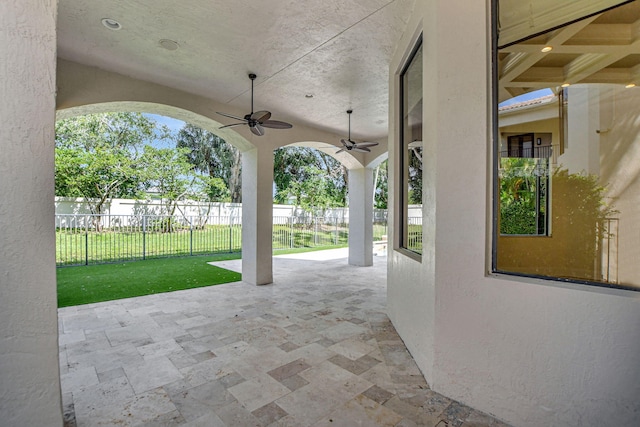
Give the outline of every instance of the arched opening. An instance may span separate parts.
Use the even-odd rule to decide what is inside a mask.
[[[69,134],[59,137],[63,141],[82,138],[70,130],[76,117],[94,117],[96,122],[85,125],[95,128],[109,120],[121,120],[113,124],[115,136],[101,134],[96,137],[110,139],[110,144],[123,144],[128,158],[117,160],[107,147],[100,147],[98,163],[94,146],[93,158],[80,160],[75,158],[57,168],[57,173],[62,171],[67,174],[56,181],[56,189],[68,190],[55,194],[61,197],[83,197],[82,204],[75,200],[58,200],[56,213],[58,265],[89,264],[160,257],[235,252],[241,252],[242,208],[239,188],[241,164],[239,150],[234,147],[221,153],[213,153],[216,145],[230,146],[213,132],[184,121],[156,114],[160,112],[204,124],[217,133],[217,122],[184,110],[151,103],[110,102],[63,110],[59,113],[61,128]],[[351,170],[366,170],[357,158],[348,153],[341,153],[331,144],[306,140],[275,150],[274,197],[271,250],[346,246],[349,240],[351,199],[363,189],[347,192]],[[386,241],[386,211],[378,211],[373,216],[373,241]],[[95,241],[104,238],[108,231],[125,229],[128,234],[126,244],[116,244],[104,241],[98,246]],[[139,112],[143,107],[159,117],[172,120],[173,130],[153,128],[154,121]],[[234,176],[223,181],[212,173],[212,169],[220,166],[235,170]],[[87,165],[99,163],[99,171],[66,166],[74,163]],[[76,192],[68,191],[75,174],[83,174],[80,184],[74,183]],[[155,231],[160,234],[164,243],[153,246],[151,237]],[[108,119],[99,113],[115,109],[123,112]],[[109,175],[106,168],[120,162],[115,174]],[[128,125],[137,127],[131,136],[122,128]],[[208,230],[215,226],[230,229],[229,233]],[[171,233],[181,234],[188,242],[182,244]],[[119,253],[111,248],[125,245],[127,253]],[[357,224],[371,226],[360,218],[354,218]],[[374,174],[374,187],[380,171],[378,166]],[[88,192],[84,192],[79,184],[90,187]],[[156,147],[161,139],[165,139],[162,148]],[[288,151],[294,151],[295,155],[281,156]],[[227,236],[210,238],[211,233]],[[64,202],[74,207],[63,209]],[[93,130],[106,133],[108,128]],[[178,153],[178,148],[185,149],[187,153]],[[230,159],[221,159],[221,155],[229,155]],[[212,202],[218,203],[212,213]],[[265,217],[263,208],[259,216]]]
[[[231,193],[240,194],[240,153],[237,149],[211,133],[181,121],[141,113],[120,112],[87,114],[59,120],[56,124],[55,151],[55,185],[56,263],[57,267],[82,266],[78,268],[59,269],[57,276],[58,307],[93,303],[239,281],[240,274],[232,274],[209,264],[215,261],[241,256],[241,203],[231,201]],[[98,264],[115,264],[109,267]]]

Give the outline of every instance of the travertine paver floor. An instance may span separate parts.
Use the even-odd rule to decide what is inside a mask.
[[[374,267],[362,268],[347,265],[345,249],[274,258],[274,284],[260,287],[237,283],[61,309],[59,315],[61,374],[66,423],[70,426],[344,426],[505,426],[488,416],[431,391],[385,313],[386,287],[386,257],[374,257]],[[224,261],[218,265],[239,271],[241,261]]]

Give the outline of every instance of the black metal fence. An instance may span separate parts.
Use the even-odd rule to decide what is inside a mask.
[[[125,215],[87,215],[56,215],[56,265],[61,266],[94,264],[176,256],[240,252],[242,237],[241,217],[207,216]],[[343,246],[348,244],[348,223],[336,218],[274,217],[273,226],[273,250],[300,248]],[[387,233],[386,222],[375,222],[374,227],[374,240],[383,240]]]

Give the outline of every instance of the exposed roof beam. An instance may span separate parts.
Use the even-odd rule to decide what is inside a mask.
[[[542,58],[544,54],[539,52],[537,53],[513,52],[503,61],[504,65],[502,68],[500,78],[501,81],[511,81],[523,72],[534,65]]]
[[[631,80],[628,82],[635,82],[636,84],[640,84],[640,65],[638,65],[636,66],[631,68],[630,70]]]
[[[509,82],[516,78],[526,70],[534,65],[547,54],[541,51],[543,46],[534,52],[512,52],[503,62],[504,65],[501,70],[500,81]],[[552,32],[547,39],[545,46],[560,46],[595,20],[598,16],[594,16],[567,27]]]
[[[632,74],[631,69],[626,68],[624,69],[617,69],[607,68],[609,69],[604,69],[597,72],[584,79],[583,78],[583,83],[598,83],[621,84],[625,85],[632,81]]]
[[[564,67],[565,81],[571,83],[578,83],[584,79],[618,61],[626,56],[625,54],[614,54],[612,55],[596,53],[594,54],[586,54],[582,55]]]
[[[538,74],[535,76],[529,75],[517,81],[509,82],[505,89],[511,92],[515,88],[539,89],[560,86],[564,81],[562,77],[563,73],[559,69],[551,68],[545,68],[543,72],[537,70]],[[633,73],[631,69],[607,68],[592,74],[588,77],[583,79],[581,83],[599,83],[622,84],[626,84],[633,81]],[[526,74],[534,74],[529,72]]]
[[[631,23],[594,23],[602,15],[598,15],[552,32],[546,37],[538,37],[530,43],[526,42],[501,49],[500,53],[509,53],[500,63],[499,92],[500,101],[537,89],[558,87],[565,83],[602,83],[625,84],[633,83],[640,84],[640,65],[620,69],[621,63],[617,64],[615,69],[610,66],[629,56],[640,54],[640,18]],[[549,53],[540,52],[544,46],[552,46],[553,50]],[[626,62],[632,65],[638,62],[630,60]],[[541,61],[549,54],[548,60]],[[546,66],[535,66],[542,63]]]
[[[569,40],[573,37],[578,33],[588,27],[591,23],[597,19],[601,15],[597,15],[589,18],[584,19],[572,25],[559,29],[551,33],[551,37],[547,39],[547,45],[554,46],[563,44]]]
[[[630,55],[628,54],[640,53],[640,39],[636,39],[631,43],[622,45],[600,44],[576,45],[563,45],[554,47],[552,52],[555,54],[576,54],[599,53],[612,53]],[[532,53],[539,52],[547,44],[529,44],[525,45],[518,45],[516,49],[511,49],[515,46],[508,47],[506,51],[511,52],[517,52]]]
[[[631,43],[635,38],[633,24],[592,24],[581,31],[574,37],[570,40],[570,44],[582,45],[585,44],[607,44],[622,45]]]

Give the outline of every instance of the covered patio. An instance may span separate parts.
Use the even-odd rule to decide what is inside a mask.
[[[334,0],[311,2],[231,0],[155,1],[24,0],[0,3],[0,42],[2,92],[0,142],[0,414],[3,426],[62,426],[64,410],[68,425],[387,425],[490,425],[495,422],[468,408],[477,408],[515,426],[640,426],[640,299],[637,291],[501,272],[495,268],[498,178],[494,160],[499,142],[497,101],[535,88],[598,83],[640,85],[640,15],[610,8],[624,3],[636,10],[638,0],[521,1],[511,0]],[[243,283],[63,310],[59,330],[56,290],[54,199],[54,139],[56,118],[105,111],[135,111],[165,115],[214,131],[243,152]],[[272,259],[273,150],[290,145],[310,146],[333,153],[349,170],[349,209],[353,221],[348,258],[304,263],[292,271],[281,258]],[[576,128],[594,150],[573,150],[599,167],[599,141],[621,160],[605,164],[611,176],[634,176],[629,207],[638,214],[639,116],[619,102],[601,110],[633,113],[626,119],[633,134],[615,142],[613,113]],[[404,240],[406,175],[402,165],[410,146],[421,145],[425,168],[421,180],[421,255]],[[373,168],[389,154],[388,262],[372,255],[371,228]],[[247,125],[221,128],[254,111],[248,73],[256,73],[255,107],[295,126],[257,136]],[[404,71],[416,65],[417,100],[415,138],[406,138]],[[339,152],[342,138],[353,135],[354,140],[379,142],[369,153]],[[629,221],[631,242],[626,250],[635,269],[638,257],[638,221]],[[509,27],[525,31],[498,47]],[[355,111],[349,126],[345,110]]]
[[[274,257],[274,285],[257,287],[240,282],[197,289],[60,309],[59,316],[62,387],[66,425],[90,426],[101,425],[275,426],[504,426],[501,422],[430,390],[427,384],[386,314],[386,256],[374,257],[374,265],[366,269],[346,264],[348,249],[324,251]],[[241,270],[240,260],[217,262],[220,267]]]

